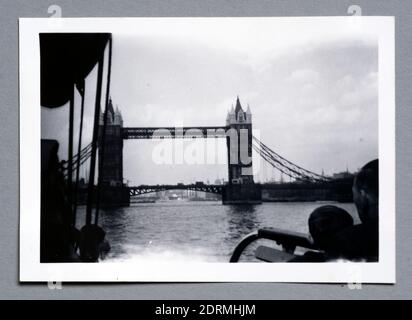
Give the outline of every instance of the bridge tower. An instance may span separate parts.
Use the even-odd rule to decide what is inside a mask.
[[[123,121],[121,113],[119,109],[114,110],[111,98],[108,103],[107,114],[106,133],[104,139],[104,148],[103,145],[103,138],[104,116],[103,112],[100,115],[99,126],[99,140],[98,163],[99,181],[101,185],[101,195],[100,199],[101,203],[107,206],[123,206],[129,204],[129,196],[128,189],[123,184],[123,134],[122,136]]]
[[[228,161],[228,184],[223,193],[222,198],[224,204],[249,204],[261,203],[261,194],[260,185],[254,184],[253,173],[252,150],[252,115],[249,104],[245,112],[242,107],[238,96],[235,104],[228,113],[226,119],[227,135]]]

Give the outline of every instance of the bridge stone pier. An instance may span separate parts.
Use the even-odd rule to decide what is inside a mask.
[[[221,193],[223,204],[261,204],[261,189],[259,184],[255,184],[253,179],[252,146],[253,141],[252,130],[252,116],[249,106],[244,112],[238,96],[235,106],[228,112],[225,126],[207,127],[187,127],[181,128],[163,127],[159,128],[151,127],[123,127],[123,121],[121,113],[118,109],[114,110],[111,99],[109,103],[105,135],[103,144],[103,136],[104,114],[101,115],[100,124],[99,155],[99,179],[101,187],[101,204],[108,206],[127,206],[130,202],[130,196],[138,194],[148,188],[130,187],[123,184],[123,139],[130,139],[181,138],[185,139],[194,137],[205,138],[225,138],[227,143],[228,158],[228,180],[227,184],[213,191]],[[191,184],[187,188],[194,188]],[[204,191],[209,192],[207,187]]]

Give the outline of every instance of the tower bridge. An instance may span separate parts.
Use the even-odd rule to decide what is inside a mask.
[[[174,188],[179,189],[183,188],[222,194],[222,203],[227,204],[236,204],[241,203],[256,204],[261,203],[261,194],[260,185],[254,183],[252,157],[252,115],[249,107],[244,112],[238,96],[235,107],[228,111],[225,126],[197,126],[177,128],[173,127],[123,127],[123,119],[119,109],[114,110],[112,101],[109,101],[107,115],[106,132],[103,139],[102,133],[99,142],[99,180],[102,186],[102,199],[107,202],[118,203],[128,203],[130,195],[146,193],[152,190],[161,190]],[[178,185],[151,186],[151,187],[140,186],[131,187],[123,185],[123,141],[133,139],[179,139],[208,138],[222,138],[226,139],[228,154],[228,185],[220,186]],[[104,114],[100,118],[100,134],[104,124]],[[243,135],[247,139],[242,139]]]
[[[106,114],[100,114],[99,131],[99,155],[98,159],[99,183],[101,187],[101,198],[104,205],[129,205],[131,196],[163,190],[180,189],[194,190],[221,194],[223,204],[260,204],[262,198],[261,185],[254,182],[252,156],[252,150],[256,152],[275,169],[297,181],[310,183],[327,182],[328,178],[305,169],[293,163],[275,152],[262,142],[252,135],[252,115],[249,105],[246,110],[243,110],[238,96],[235,104],[227,114],[225,126],[191,126],[178,128],[174,127],[124,127],[121,112],[118,108],[114,109],[111,99],[109,101]],[[128,186],[123,183],[123,140],[160,139],[195,139],[198,138],[226,138],[227,151],[228,181],[226,185],[209,185],[187,184],[148,186]],[[83,162],[90,155],[85,147],[80,154],[80,158]],[[103,134],[103,127],[106,127],[105,134]]]

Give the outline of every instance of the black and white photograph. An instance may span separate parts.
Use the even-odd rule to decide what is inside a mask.
[[[394,22],[390,17],[252,18],[138,18],[20,19],[20,152],[21,156],[20,281],[58,280],[71,281],[217,281],[371,282],[393,283],[395,278],[394,40]]]

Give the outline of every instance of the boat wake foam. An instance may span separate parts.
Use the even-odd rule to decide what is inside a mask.
[[[129,245],[125,247],[125,253],[111,257],[110,255],[105,259],[100,261],[104,263],[108,262],[122,262],[145,263],[182,263],[217,262],[226,262],[228,258],[224,257],[216,257],[215,252],[202,248],[181,249],[181,248],[172,249],[168,248],[150,247],[144,247],[133,245]]]

